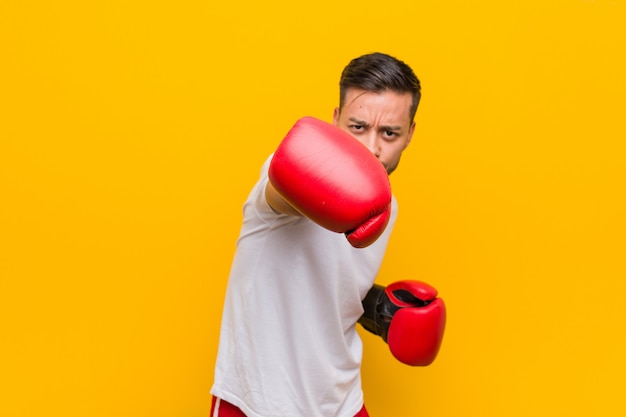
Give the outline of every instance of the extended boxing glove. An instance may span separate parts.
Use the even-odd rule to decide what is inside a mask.
[[[437,297],[437,290],[431,286],[419,281],[400,281],[385,287],[375,284],[370,290],[363,301],[364,313],[358,321],[365,329],[383,338],[395,358],[404,363],[413,366],[426,366],[431,364],[436,357],[440,348],[444,332],[446,319],[446,311],[444,301]]]
[[[352,246],[360,248],[370,245],[381,235],[389,221],[391,206],[391,189],[387,173],[380,161],[362,144],[348,133],[329,123],[310,117],[304,117],[296,122],[276,150],[269,167],[269,180],[278,193],[293,207],[305,216],[325,228],[338,233],[344,233]]]

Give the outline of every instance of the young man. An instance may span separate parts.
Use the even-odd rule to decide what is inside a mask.
[[[420,82],[408,65],[386,54],[374,53],[355,58],[343,71],[340,82],[340,102],[333,115],[333,125],[311,118],[300,119],[262,168],[260,177],[244,205],[244,218],[230,275],[223,314],[218,356],[215,370],[212,417],[367,417],[361,386],[362,343],[356,331],[357,320],[365,316],[363,300],[368,296],[379,309],[383,288],[374,284],[397,213],[396,201],[391,194],[388,175],[396,169],[402,153],[410,143],[415,127],[414,118],[420,99]],[[397,358],[412,365],[423,364],[423,353],[406,348],[414,342],[393,341],[406,327],[412,330],[413,316],[396,326],[402,330],[389,329],[392,312],[385,319],[365,327],[385,338]]]

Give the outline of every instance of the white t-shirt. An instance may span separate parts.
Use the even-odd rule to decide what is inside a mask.
[[[362,249],[353,248],[342,234],[328,231],[306,218],[276,214],[266,202],[265,193],[270,157],[263,166],[261,176],[243,207],[244,218],[229,279],[222,319],[221,332],[212,394],[237,406],[249,417],[353,417],[363,406],[360,370],[362,355],[362,343],[356,331],[356,322],[363,312],[361,301],[372,286],[380,266],[397,213],[396,200],[392,199],[392,215],[385,232],[374,244]]]

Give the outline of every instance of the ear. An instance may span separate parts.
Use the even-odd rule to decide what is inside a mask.
[[[411,142],[412,138],[415,128],[415,122],[414,120],[411,124],[407,137],[407,140],[404,147],[406,150],[406,148],[409,144]]]
[[[333,124],[336,126],[338,126],[338,123],[340,112],[338,107],[337,106],[334,110],[333,115]]]

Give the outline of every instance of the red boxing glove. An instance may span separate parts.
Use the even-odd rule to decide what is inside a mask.
[[[364,313],[358,322],[367,330],[382,337],[388,344],[391,352],[399,361],[412,366],[426,366],[431,364],[436,357],[441,345],[445,328],[446,314],[445,304],[442,299],[437,298],[437,290],[427,284],[417,281],[400,281],[385,287],[375,284],[363,300]]]
[[[273,186],[286,201],[305,216],[325,228],[338,233],[344,233],[352,246],[360,248],[370,245],[382,234],[390,218],[391,202],[391,189],[387,173],[380,161],[362,144],[348,133],[329,123],[310,117],[304,117],[296,122],[279,146],[274,155],[269,168],[269,178]]]

